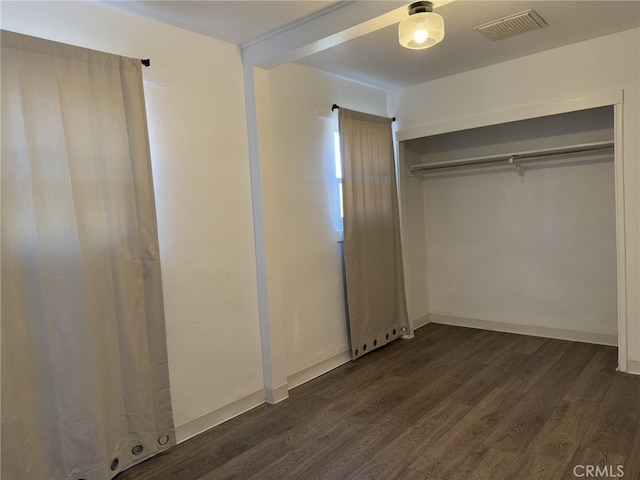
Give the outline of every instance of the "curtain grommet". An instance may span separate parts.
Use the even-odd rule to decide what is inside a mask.
[[[131,453],[135,456],[139,455],[143,452],[144,448],[142,444],[137,444],[132,448]]]

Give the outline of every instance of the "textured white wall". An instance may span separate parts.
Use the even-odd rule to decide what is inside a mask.
[[[624,90],[624,198],[626,229],[626,247],[628,340],[630,367],[636,371],[640,369],[640,142],[638,134],[640,130],[640,29],[636,29],[552,50],[392,92],[389,101],[390,110],[398,117],[399,130],[409,130],[450,121],[454,123],[466,118],[481,123],[483,116],[538,104],[547,104],[554,99],[573,99],[598,93]]]
[[[613,336],[617,334],[616,258],[614,174],[613,163],[611,159],[600,163],[555,163],[543,168],[530,164],[522,184],[517,173],[511,168],[480,174],[461,173],[424,180],[424,198],[428,283],[431,313],[450,316]]]
[[[151,59],[151,67],[143,70],[156,196],[167,327],[170,375],[175,422],[181,426],[262,389],[261,352],[257,314],[256,282],[242,69],[240,54],[236,46],[88,2],[2,2],[2,28],[26,34],[133,57]]]
[[[614,172],[613,157],[611,153],[527,165],[523,183],[513,167],[503,167],[460,170],[428,175],[422,180],[410,174],[424,192],[424,200],[414,199],[407,210],[416,212],[415,220],[408,222],[407,229],[419,229],[420,224],[425,224],[426,265],[420,255],[410,265],[421,265],[428,275],[430,312],[434,314],[591,334],[605,342],[615,342],[617,331],[616,249]],[[614,112],[612,106],[422,138],[405,142],[405,160],[414,164],[477,157],[498,153],[504,154],[537,149],[613,140]]]
[[[333,136],[334,123],[337,112],[331,115],[331,107],[333,103],[349,108],[385,116],[387,97],[386,92],[322,73],[310,68],[289,64],[269,71],[268,99],[258,98],[260,106],[270,105],[270,127],[272,135],[272,154],[261,155],[267,240],[267,263],[269,271],[270,315],[272,321],[281,321],[285,330],[287,375],[291,376],[348,350],[340,251],[336,236],[337,206]]]

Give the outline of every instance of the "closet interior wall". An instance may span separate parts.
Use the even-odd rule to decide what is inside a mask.
[[[419,311],[426,311],[429,320],[616,345],[617,339],[616,240],[613,153],[559,157],[524,165],[524,175],[520,176],[514,167],[509,165],[460,167],[415,176],[407,168],[412,165],[561,147],[614,140],[613,106],[586,110],[443,134],[400,142],[403,171],[403,211],[405,242],[409,247],[407,254],[410,314],[413,321],[422,321]]]

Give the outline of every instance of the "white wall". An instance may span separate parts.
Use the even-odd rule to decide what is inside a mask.
[[[432,314],[546,328],[550,330],[562,330],[574,333],[577,340],[582,333],[591,334],[592,339],[615,344],[617,329],[616,257],[614,174],[612,157],[597,163],[557,162],[543,167],[531,164],[524,175],[524,183],[512,168],[489,172],[486,166],[482,174],[462,173],[424,179],[424,199],[429,303]]]
[[[261,135],[261,167],[265,213],[269,294],[269,315],[272,324],[281,323],[286,338],[286,369],[291,387],[349,359],[340,250],[336,235],[338,211],[334,156],[333,132],[337,113],[331,114],[332,104],[380,115],[386,115],[387,93],[294,64],[289,64],[268,71],[268,86],[261,90],[257,100],[262,111],[269,109],[260,126],[261,131],[270,130],[272,143],[268,146]]]
[[[426,267],[420,256],[411,265],[421,264],[428,277],[429,313],[443,316],[504,323],[503,327],[537,327],[531,332],[613,344],[617,343],[616,234],[613,154],[608,153],[565,157],[543,162],[525,164],[522,179],[513,167],[482,167],[427,174],[421,182],[425,200],[417,198],[407,210],[425,213],[409,223],[408,227],[418,229],[421,224],[425,225]],[[405,159],[412,163],[426,163],[604,141],[613,141],[614,112],[612,107],[604,107],[405,141]],[[418,158],[406,158],[415,151]]]
[[[629,366],[631,371],[640,372],[640,143],[638,132],[640,128],[640,40],[640,30],[636,29],[571,45],[392,92],[389,98],[389,111],[398,117],[399,130],[408,134],[427,129],[428,125],[449,124],[484,125],[483,118],[509,118],[508,112],[538,104],[547,104],[555,99],[562,101],[607,92],[624,90],[623,126],[624,150],[624,190],[627,298]]]
[[[220,409],[249,396],[256,404],[262,401],[261,351],[257,313],[257,293],[241,57],[237,47],[213,39],[87,2],[2,2],[2,28],[31,35],[137,58],[151,58],[151,67],[143,70],[157,205],[168,342],[170,379],[178,441],[238,412]]]

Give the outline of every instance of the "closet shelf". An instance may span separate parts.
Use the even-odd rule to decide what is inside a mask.
[[[506,154],[470,158],[457,160],[436,162],[422,164],[409,166],[409,169],[412,174],[418,174],[438,170],[448,169],[460,167],[490,165],[501,164],[514,165],[520,174],[522,175],[520,166],[521,162],[525,162],[549,159],[555,157],[564,157],[572,155],[598,153],[613,152],[614,141],[606,141],[604,142],[596,142],[549,149],[543,149]]]

